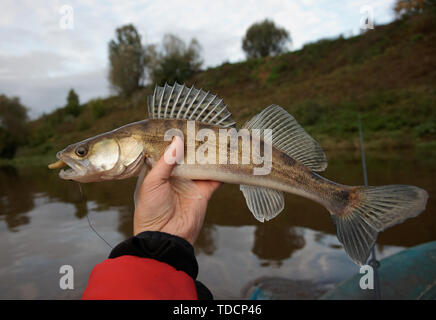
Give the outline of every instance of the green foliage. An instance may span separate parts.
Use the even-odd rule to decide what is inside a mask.
[[[106,109],[102,100],[100,99],[94,99],[96,100],[92,100],[87,104],[89,109],[91,110],[92,115],[94,119],[99,119],[105,115],[106,113]]]
[[[161,48],[151,47],[149,49],[149,60],[155,62],[150,65],[150,75],[153,82],[160,85],[177,82],[182,83],[191,78],[198,72],[202,64],[201,55],[201,47],[197,40],[192,39],[188,47],[183,40],[174,35],[168,34],[163,37]]]
[[[267,79],[267,83],[272,83],[278,80],[280,76],[287,68],[288,67],[285,62],[279,62],[279,63],[273,66],[269,74]]]
[[[299,105],[296,111],[296,117],[301,125],[306,126],[312,126],[317,124],[317,123],[321,118],[321,117],[325,112],[324,108],[316,101],[309,101],[311,100],[303,102],[300,106]]]
[[[27,109],[22,105],[17,97],[9,98],[4,95],[0,95],[0,157],[11,158],[13,157],[18,146],[22,145],[27,141],[28,131],[26,126],[27,122]]]
[[[79,121],[77,127],[78,130],[85,130],[90,128],[91,126],[89,122],[85,119],[83,119]]]
[[[436,123],[433,121],[428,121],[418,125],[414,128],[416,133],[419,137],[431,136],[432,135],[434,136],[436,133]]]
[[[318,41],[308,43],[303,46],[303,51],[306,55],[313,56],[317,58],[327,53],[335,45],[337,45],[337,41],[341,39],[343,39],[341,35],[339,38],[334,38],[324,39],[316,40]]]
[[[419,33],[412,35],[411,40],[411,41],[415,42],[417,41],[421,41],[424,37],[424,35],[420,33]]]
[[[67,103],[65,107],[65,112],[69,115],[76,117],[80,114],[81,110],[79,100],[79,98],[75,91],[72,89],[70,89],[70,90],[67,97]]]
[[[277,55],[286,52],[288,49],[288,45],[291,41],[289,33],[284,29],[276,26],[273,21],[267,19],[262,22],[256,23],[249,27],[243,40],[242,47],[248,58],[257,58]]]
[[[50,125],[46,124],[43,125],[34,129],[31,133],[29,139],[29,146],[33,147],[38,146],[42,144],[52,137],[54,134],[54,127]]]
[[[141,83],[144,79],[144,70],[146,61],[144,49],[141,43],[141,38],[138,32],[134,26],[130,24],[116,29],[116,39],[109,41],[109,57],[110,65],[109,78],[110,82],[119,94],[126,96],[130,95],[140,87]]]

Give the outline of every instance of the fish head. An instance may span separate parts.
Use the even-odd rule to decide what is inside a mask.
[[[77,143],[70,145],[56,155],[62,165],[68,165],[69,168],[60,170],[59,177],[66,180],[73,180],[79,182],[96,182],[106,180],[121,179],[133,176],[139,172],[143,157],[142,153],[143,149],[139,141],[132,136],[120,137],[114,132],[110,132],[102,135],[87,139]],[[53,168],[58,166],[51,165]]]

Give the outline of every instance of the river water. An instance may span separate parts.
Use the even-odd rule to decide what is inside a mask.
[[[83,197],[77,183],[62,180],[57,177],[57,173],[41,167],[23,168],[5,167],[0,170],[0,299],[77,299],[81,297],[92,268],[107,257],[112,247],[132,234],[133,195],[135,180],[96,183],[82,185]],[[334,228],[328,213],[323,207],[306,199],[291,195],[285,197],[286,205],[284,210],[275,220],[262,224],[253,218],[237,185],[224,185],[215,194],[210,202],[204,227],[195,247],[200,269],[198,278],[211,290],[216,299],[248,298],[257,284],[267,292],[275,292],[279,298],[314,299],[360,270],[346,255],[335,235]],[[367,154],[369,185],[397,184],[411,184],[426,189],[430,195],[427,210],[418,217],[407,221],[380,234],[377,244],[377,255],[381,258],[394,254],[406,248],[436,239],[436,208],[433,200],[436,195],[435,177],[436,163],[432,155],[418,154],[413,150],[398,150]],[[340,153],[328,152],[329,167],[323,175],[339,183],[361,186],[363,180],[359,153],[345,152]],[[71,265],[74,271],[74,290],[62,290],[58,283],[62,276],[59,272],[61,265]],[[90,224],[100,235],[104,241],[91,229]]]

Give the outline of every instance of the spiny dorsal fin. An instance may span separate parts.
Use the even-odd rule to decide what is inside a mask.
[[[176,83],[172,86],[165,84],[164,88],[156,85],[153,95],[148,97],[148,109],[150,118],[155,119],[178,119],[193,120],[209,124],[217,125],[223,127],[234,127],[235,123],[232,118],[226,106],[220,98],[205,91],[196,89],[192,86],[191,88]]]
[[[271,105],[247,122],[243,127],[249,129],[272,129],[272,143],[274,147],[280,150],[301,163],[305,165],[314,171],[322,171],[326,169],[327,165],[327,159],[321,147],[297,122],[290,114],[278,105]]]
[[[246,185],[240,185],[240,189],[243,193],[246,199],[247,205],[250,210],[258,221],[262,222],[270,220],[277,216],[284,208],[284,199],[283,192],[277,190],[266,188],[254,186]]]

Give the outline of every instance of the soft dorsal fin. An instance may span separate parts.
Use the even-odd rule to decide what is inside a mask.
[[[218,97],[202,90],[197,89],[192,86],[191,88],[176,83],[172,86],[165,84],[164,88],[156,85],[153,95],[148,97],[148,105],[149,117],[153,119],[178,119],[193,120],[209,124],[217,125],[223,127],[234,127],[235,122],[223,101]]]
[[[271,105],[255,116],[244,125],[244,128],[251,129],[272,129],[272,143],[274,147],[280,150],[301,163],[305,165],[314,171],[322,171],[326,169],[327,165],[327,159],[321,147],[297,122],[290,114],[281,107],[277,105]]]

